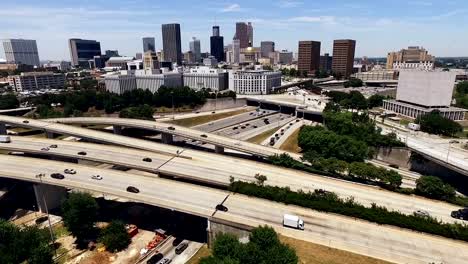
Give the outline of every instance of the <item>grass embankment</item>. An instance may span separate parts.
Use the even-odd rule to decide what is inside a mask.
[[[260,144],[266,139],[273,135],[280,127],[277,127],[273,128],[255,136],[246,140],[248,142],[253,143]]]
[[[206,244],[202,246],[197,252],[186,264],[198,264],[202,258],[206,257],[212,254],[210,248],[209,250]]]
[[[344,263],[351,264],[391,264],[389,262],[341,250],[332,248],[325,246],[300,240],[284,236],[280,236],[280,241],[292,247],[296,252],[299,258],[299,264],[340,264]]]
[[[233,116],[244,113],[252,110],[248,109],[242,109],[240,110],[239,110],[228,112],[213,114],[195,117],[182,119],[168,121],[167,123],[171,123],[177,125],[187,127],[191,127],[202,124],[221,119]]]
[[[298,138],[300,130],[300,128],[297,129],[297,130],[292,133],[280,147],[280,149],[286,151],[296,153],[300,153],[301,151],[301,149],[298,144]]]

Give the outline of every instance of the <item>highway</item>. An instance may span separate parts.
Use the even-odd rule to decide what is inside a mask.
[[[258,173],[268,177],[264,184],[276,186],[288,187],[294,190],[312,191],[316,189],[323,189],[334,192],[343,198],[353,197],[357,201],[367,206],[373,203],[408,214],[412,213],[418,210],[426,210],[431,215],[445,222],[457,222],[461,221],[450,217],[450,212],[460,207],[443,202],[418,197],[403,195],[366,185],[353,183],[302,172],[253,161],[187,149],[181,152],[182,158],[176,155],[150,152],[113,146],[102,145],[87,143],[11,136],[12,143],[0,144],[0,149],[6,150],[82,159],[118,165],[149,172],[158,172],[165,175],[179,177],[214,185],[227,186],[231,176],[238,180],[251,182],[255,180],[254,176]],[[51,148],[47,151],[41,151],[42,148],[46,147],[57,144],[57,148]],[[144,157],[152,158],[152,162],[143,162]],[[77,153],[81,151],[86,151],[85,157]]]
[[[267,224],[272,226],[281,234],[312,242],[358,253],[399,263],[468,263],[468,244],[462,242],[386,226],[381,226],[367,222],[292,206],[290,206],[222,191],[164,179],[146,177],[113,170],[101,169],[74,164],[38,159],[15,157],[0,154],[0,177],[14,178],[32,182],[39,182],[35,175],[45,172],[44,183],[112,195],[131,200],[193,214],[208,218],[216,222],[224,221],[249,227]],[[282,227],[282,217],[284,213],[299,214],[305,221],[305,230],[301,231]],[[50,173],[60,172],[68,168],[75,169],[77,173],[73,175],[65,174],[65,179],[61,180],[50,178]],[[215,206],[223,201],[229,212],[214,211]],[[139,188],[140,194],[129,193],[125,189],[129,185]],[[101,181],[90,179],[93,174],[98,174],[104,177]]]
[[[123,127],[129,127],[161,132],[170,134],[177,136],[199,141],[237,151],[263,157],[267,157],[284,153],[286,152],[272,148],[221,136],[210,133],[203,132],[193,129],[174,125],[167,123],[134,119],[116,118],[84,117],[77,117],[75,118],[68,118],[48,119],[47,122],[55,122],[65,124],[80,124],[95,125],[99,124],[108,125],[115,125]],[[291,154],[295,158],[300,158],[299,155]],[[1,116],[0,122],[4,120]],[[169,129],[171,127],[174,129]]]
[[[234,126],[240,123],[249,121],[257,119],[264,117],[269,117],[276,112],[269,110],[263,110],[259,112],[255,111],[252,111],[225,118],[217,120],[203,124],[192,127],[194,129],[206,132],[214,132],[223,129],[227,127]]]

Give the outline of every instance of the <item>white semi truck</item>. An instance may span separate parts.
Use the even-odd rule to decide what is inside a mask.
[[[283,226],[289,227],[297,229],[304,230],[304,221],[298,216],[294,215],[284,214],[283,221]]]

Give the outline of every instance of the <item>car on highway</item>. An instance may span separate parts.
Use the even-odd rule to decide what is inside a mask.
[[[256,128],[258,128],[258,126],[254,125],[251,127],[255,129]]]
[[[184,240],[182,238],[175,238],[175,239],[172,244],[175,248],[177,246]]]
[[[149,264],[156,264],[164,257],[162,253],[159,253],[155,255],[150,258],[146,263]]]
[[[64,173],[69,174],[76,174],[76,171],[73,169],[66,169],[65,168]]]
[[[81,151],[76,154],[80,155],[84,156],[88,154],[87,153],[83,151]]]
[[[399,169],[399,166],[395,164],[390,164],[389,167],[397,169]]]
[[[457,140],[452,140],[448,143],[452,144],[456,144],[461,143]]]
[[[0,143],[9,143],[11,142],[11,138],[8,136],[3,136],[5,135],[1,136],[0,137]]]
[[[48,147],[50,148],[56,148],[59,146],[55,144],[53,144]]]
[[[418,210],[414,212],[414,215],[422,218],[429,218],[430,216],[430,214],[426,211],[422,210]]]
[[[23,120],[22,122],[26,124],[30,123],[29,122],[28,120]]]
[[[152,162],[152,159],[147,157],[146,157],[142,159],[144,162]]]
[[[468,220],[468,208],[463,208],[465,209],[461,209],[454,211],[451,212],[451,217],[462,220]]]
[[[232,128],[233,130],[237,130],[239,128],[237,126]]]
[[[51,150],[47,147],[43,147],[45,148],[41,148],[41,151],[47,151]]]
[[[62,174],[58,173],[53,173],[52,172],[51,177],[55,179],[60,179],[60,180],[65,178],[66,177]]]
[[[91,179],[97,180],[101,180],[104,178],[102,176],[98,175],[92,175]]]
[[[179,255],[180,254],[188,247],[188,243],[186,242],[184,242],[180,244],[175,248],[175,253]]]
[[[245,126],[241,126],[241,129],[245,129],[247,127]]]
[[[201,137],[205,138],[209,137],[205,134],[202,134]]]
[[[167,130],[175,130],[175,128],[171,126],[167,128],[169,129]]]
[[[172,260],[168,258],[165,258],[161,260],[158,264],[168,264],[172,262]]]
[[[221,204],[217,204],[216,206],[216,210],[223,211],[223,212],[227,212],[228,210],[229,209],[225,206]]]
[[[137,187],[132,186],[128,186],[126,190],[127,190],[127,192],[135,193],[139,193],[140,192],[139,189],[135,188]]]

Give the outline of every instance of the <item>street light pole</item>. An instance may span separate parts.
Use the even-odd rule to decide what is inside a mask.
[[[173,91],[171,91],[171,95],[172,109],[172,114],[173,118],[171,119],[175,120],[175,111],[174,104],[173,95]]]
[[[448,149],[447,154],[446,163],[449,163],[449,157],[451,145],[450,141],[448,144]]]
[[[48,221],[48,225],[50,233],[51,239],[51,240],[53,244],[55,255],[57,255],[57,254],[55,246],[55,237],[52,228],[50,217],[47,204],[45,197],[44,191],[42,189],[40,190],[41,194],[42,201],[44,204]],[[41,188],[42,188],[43,184],[42,177],[46,176],[43,174],[38,174],[34,176],[37,178],[39,178],[41,184]]]
[[[216,91],[215,96],[215,105],[214,112],[216,112],[217,108],[217,101],[218,95],[218,91]]]

